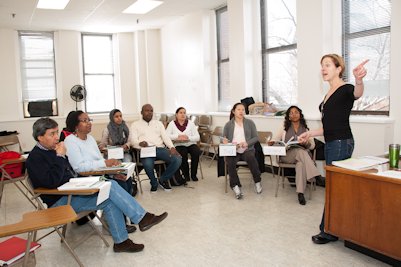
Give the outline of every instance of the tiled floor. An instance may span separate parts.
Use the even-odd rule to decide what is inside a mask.
[[[275,181],[271,174],[262,174],[263,194],[254,194],[253,185],[248,175],[240,175],[245,195],[243,200],[235,200],[232,190],[224,194],[224,177],[216,178],[216,164],[208,168],[208,161],[203,166],[205,179],[198,182],[190,182],[190,188],[179,187],[168,193],[160,190],[155,194],[150,194],[148,181],[143,183],[144,195],[138,194],[137,199],[148,211],[156,213],[168,211],[169,215],[165,221],[146,232],[136,232],[129,235],[134,242],[146,244],[143,252],[133,254],[113,252],[112,248],[107,248],[98,237],[93,236],[75,250],[86,266],[295,266],[386,266],[386,264],[344,247],[342,241],[323,245],[316,245],[311,242],[311,236],[317,233],[323,207],[324,189],[319,187],[313,193],[313,198],[304,207],[298,204],[295,189],[288,186],[280,189],[278,198],[273,197]],[[76,263],[63,247],[55,233],[41,241],[42,247],[36,251],[37,266],[76,266]],[[22,213],[33,209],[30,203],[11,185],[6,185],[0,212],[0,225],[16,222],[20,219]],[[72,225],[68,234],[68,238],[78,238],[90,229],[89,225],[81,226]],[[111,236],[107,236],[108,241],[112,244]]]

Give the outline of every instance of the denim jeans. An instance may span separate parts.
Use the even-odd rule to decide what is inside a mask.
[[[354,149],[354,140],[355,139],[351,138],[350,139],[338,140],[331,141],[326,143],[325,146],[325,153],[326,165],[331,165],[332,161],[343,160],[351,157]],[[321,223],[319,227],[321,235],[328,239],[334,240],[337,238],[334,236],[324,232],[324,224],[325,210],[323,210],[323,213]]]
[[[113,239],[114,243],[118,244],[128,239],[128,235],[125,224],[124,214],[128,217],[137,225],[147,213],[138,202],[120,186],[115,180],[110,180],[111,186],[109,198],[100,204],[96,206],[97,194],[86,196],[72,196],[71,202],[70,204],[77,213],[84,211],[99,210],[103,210],[107,222]],[[64,196],[58,200],[52,207],[55,207],[67,204],[68,196]]]
[[[166,162],[167,167],[164,173],[161,175],[160,180],[162,182],[166,181],[173,177],[173,176],[180,166],[182,161],[182,159],[180,156],[172,155],[169,150],[165,148],[161,148],[157,147],[156,150],[156,157],[144,158],[140,158],[146,173],[149,177],[151,186],[158,186],[158,182],[155,176],[154,171],[154,164],[155,160],[162,160]]]

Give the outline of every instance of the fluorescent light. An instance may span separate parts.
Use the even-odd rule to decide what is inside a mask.
[[[38,5],[37,3],[37,8],[42,9],[63,9],[66,7],[70,0],[39,0]]]
[[[136,2],[124,10],[123,13],[136,14],[145,14],[152,10],[163,3],[162,1],[150,0],[137,0]]]

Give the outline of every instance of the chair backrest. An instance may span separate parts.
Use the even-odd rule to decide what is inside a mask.
[[[208,115],[201,115],[199,118],[199,122],[198,124],[199,128],[208,129],[210,129],[210,127],[212,124],[212,116]]]
[[[197,127],[199,124],[199,117],[196,115],[190,115],[189,120],[191,120]]]
[[[258,131],[258,138],[260,143],[262,143],[260,144],[268,143],[266,142],[272,138],[272,132],[270,131]]]
[[[21,145],[17,134],[10,134],[12,135],[0,136],[0,143],[6,145],[6,147],[9,146],[17,145],[18,147],[17,153],[18,151],[21,155],[23,153]]]

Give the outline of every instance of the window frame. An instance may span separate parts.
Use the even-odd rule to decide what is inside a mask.
[[[49,116],[58,116],[58,109],[57,86],[57,78],[55,56],[55,47],[54,32],[50,31],[41,31],[19,30],[18,32],[19,52],[20,50],[19,59],[20,63],[21,83],[21,94],[23,105],[23,112],[24,118],[37,117],[31,115],[28,108],[30,103],[35,102],[51,102],[52,112],[51,114],[46,114]],[[38,61],[38,60],[42,61],[51,62],[51,68],[54,75],[46,76],[38,76],[30,79],[37,79],[41,77],[47,77],[52,80],[52,89],[54,97],[36,99],[34,98],[31,99],[26,97],[29,91],[28,86],[28,80],[25,69],[36,69],[39,67],[32,67],[30,68],[26,67],[30,61]],[[40,36],[44,38],[51,40],[52,45],[51,49],[52,51],[50,60],[42,59],[26,59],[26,52],[23,48],[22,41],[23,37],[28,37],[30,36]]]
[[[266,23],[267,25],[266,16],[267,0],[260,0],[260,12],[261,16],[260,20],[261,24],[261,51],[262,73],[262,96],[263,102],[268,103],[272,102],[268,98],[268,86],[269,86],[268,82],[269,80],[267,76],[267,70],[268,66],[267,64],[266,57],[271,54],[295,50],[297,49],[297,43],[286,45],[267,48],[268,45]],[[283,104],[276,103],[280,106]],[[290,103],[287,108],[291,105]],[[298,98],[296,102],[297,104]],[[297,79],[298,81],[298,76]]]
[[[226,5],[215,10],[216,18],[216,28],[217,50],[217,77],[218,81],[217,85],[218,89],[218,101],[219,111],[222,111],[220,107],[220,103],[223,99],[222,92],[222,81],[221,65],[224,63],[229,63],[230,60],[229,55],[229,50],[226,58],[222,58],[221,43],[221,14],[225,12],[228,12],[228,8]],[[222,110],[225,111],[229,111],[227,110]]]
[[[354,66],[350,66],[349,59],[349,54],[350,54],[349,50],[350,43],[349,41],[354,39],[368,37],[380,34],[387,33],[391,34],[391,26],[382,27],[350,33],[350,27],[349,29],[350,21],[350,7],[349,9],[350,1],[348,0],[341,0],[341,13],[342,19],[341,17],[342,29],[342,49],[345,67],[347,69],[352,69]],[[382,115],[389,116],[390,106],[388,111],[370,110],[351,110],[351,115],[378,115],[376,116]],[[346,71],[344,73],[343,78],[345,82],[349,82],[349,78]],[[391,97],[389,91],[389,98]],[[345,20],[348,19],[348,21]]]

